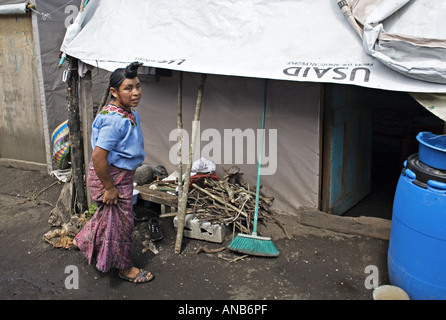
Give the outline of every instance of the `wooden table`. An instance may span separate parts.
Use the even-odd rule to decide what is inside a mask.
[[[178,197],[169,193],[157,190],[153,190],[146,186],[136,186],[135,188],[140,192],[138,197],[144,200],[156,203],[161,205],[161,213],[163,216],[166,212],[166,207],[170,209],[171,208],[177,208],[178,204]]]

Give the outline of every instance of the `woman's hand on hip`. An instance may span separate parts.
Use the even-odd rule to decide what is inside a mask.
[[[114,205],[118,203],[118,198],[122,198],[124,197],[120,194],[115,186],[111,187],[113,188],[107,189],[105,190],[102,201],[103,201],[104,204],[109,205]]]

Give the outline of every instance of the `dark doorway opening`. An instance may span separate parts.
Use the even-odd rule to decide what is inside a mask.
[[[407,93],[372,89],[366,89],[365,94],[365,102],[372,111],[373,117],[371,176],[371,192],[361,201],[344,213],[346,217],[369,216],[387,219],[391,219],[394,194],[404,161],[412,154],[418,152],[418,142],[416,138],[417,134],[422,131],[428,131],[438,134],[442,134],[444,129],[444,121],[433,114],[420,104]]]

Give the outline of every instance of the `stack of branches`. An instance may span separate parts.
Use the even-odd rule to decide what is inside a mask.
[[[241,179],[241,175],[235,165],[228,170],[224,170],[227,174],[223,180],[217,180],[210,178],[203,178],[198,186],[196,182],[192,184],[193,188],[189,192],[188,203],[191,210],[199,221],[205,221],[217,224],[223,223],[227,224],[232,223],[241,233],[251,233],[255,211],[255,206],[256,192],[246,183]],[[274,198],[259,194],[258,217],[259,224],[260,223],[269,219],[276,221],[272,216],[273,212],[270,208],[273,202]]]

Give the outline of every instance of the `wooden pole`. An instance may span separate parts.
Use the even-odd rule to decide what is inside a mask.
[[[177,137],[178,147],[177,157],[178,165],[178,208],[182,207],[181,206],[182,193],[183,189],[182,172],[182,138],[183,123],[182,120],[182,101],[183,79],[183,72],[181,71],[179,72],[178,95],[178,100],[177,123],[177,127],[178,133]]]
[[[86,177],[88,175],[89,165],[90,160],[92,152],[91,140],[92,130],[92,124],[94,120],[93,107],[92,79],[91,71],[87,71],[84,77],[79,78],[79,92],[81,116],[82,134],[84,161],[84,173]],[[92,205],[93,202],[88,188],[85,188],[86,195],[86,199],[88,208]]]
[[[68,119],[68,123],[70,138],[70,148],[72,172],[72,176],[75,189],[76,199],[75,208],[74,208],[77,213],[83,213],[88,209],[87,205],[84,181],[84,160],[82,144],[82,140],[80,120],[79,101],[79,91],[78,60],[72,57],[69,57],[69,74],[67,80],[68,89],[67,87],[68,108],[69,114]]]
[[[178,225],[175,246],[175,253],[178,254],[181,252],[182,240],[183,236],[185,219],[187,202],[189,187],[191,170],[193,157],[195,149],[195,141],[197,136],[198,126],[198,122],[200,118],[202,99],[204,90],[204,86],[207,76],[208,75],[202,74],[201,76],[201,80],[198,92],[195,111],[193,124],[192,129],[192,135],[189,148],[189,160],[187,164],[185,180],[184,180],[181,198],[178,202],[182,205],[178,209]]]

